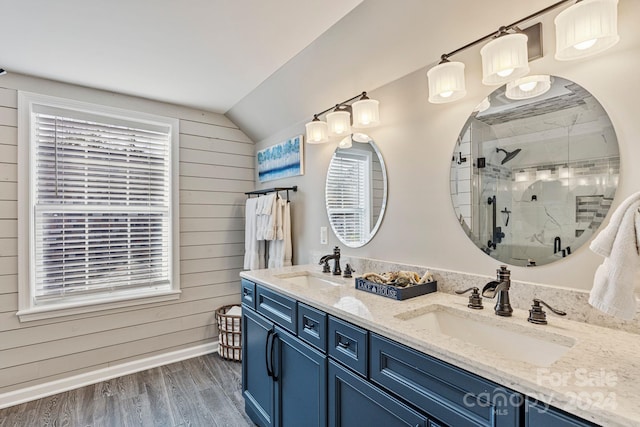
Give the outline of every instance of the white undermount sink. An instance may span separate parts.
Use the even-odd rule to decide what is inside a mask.
[[[299,272],[279,274],[274,276],[275,277],[301,287],[316,288],[343,286],[340,282],[331,280],[331,275],[322,276],[321,273],[317,273],[306,271]]]
[[[416,331],[424,330],[480,347],[508,359],[525,362],[538,366],[544,367],[549,366],[564,355],[576,342],[571,338],[543,331],[544,326],[530,326],[537,329],[530,329],[521,325],[507,324],[508,319],[499,318],[489,319],[472,312],[462,312],[456,309],[438,305],[432,305],[396,315],[396,317],[407,322]]]

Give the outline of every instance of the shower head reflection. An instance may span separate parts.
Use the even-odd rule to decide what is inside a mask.
[[[500,148],[496,148],[496,152],[504,152],[506,155],[504,159],[502,160],[501,164],[503,165],[514,158],[520,153],[521,149],[519,148],[511,152],[507,152],[505,149]]]

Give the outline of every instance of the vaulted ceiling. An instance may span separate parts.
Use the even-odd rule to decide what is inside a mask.
[[[20,73],[224,113],[237,123],[253,140],[259,141],[288,126],[308,120],[312,114],[365,90],[372,90],[437,61],[440,55],[556,2],[552,0],[488,0],[481,2],[466,0],[303,0],[120,0],[98,1],[76,0],[0,0],[0,66],[10,72]]]

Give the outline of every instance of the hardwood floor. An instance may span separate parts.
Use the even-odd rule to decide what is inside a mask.
[[[216,354],[210,354],[106,381],[23,404],[0,410],[0,427],[70,426],[114,427],[129,426],[158,426],[194,427],[254,426],[245,413],[241,389],[241,363],[224,360]]]

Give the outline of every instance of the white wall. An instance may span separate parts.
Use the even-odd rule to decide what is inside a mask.
[[[214,310],[223,305],[239,302],[239,278],[244,250],[244,192],[254,188],[254,144],[225,116],[157,102],[12,74],[0,77],[0,394],[147,357],[217,341]],[[182,295],[177,301],[22,323],[15,317],[18,306],[17,281],[17,180],[21,179],[17,174],[17,89],[172,117],[180,119],[180,264]]]
[[[377,236],[367,245],[358,249],[345,248],[330,231],[329,245],[319,245],[319,230],[321,226],[329,226],[324,206],[324,182],[326,172],[335,144],[305,145],[305,176],[278,181],[277,185],[299,185],[299,191],[293,197],[294,261],[299,264],[318,261],[309,257],[309,251],[322,251],[329,253],[334,245],[340,246],[344,254],[422,265],[451,270],[493,276],[499,263],[481,252],[465,236],[456,220],[449,195],[449,166],[456,139],[470,112],[492,89],[481,84],[479,46],[454,57],[466,63],[468,97],[453,104],[435,105],[427,103],[426,67],[373,91],[368,86],[356,89],[369,91],[371,97],[380,100],[382,126],[370,132],[380,149],[387,165],[389,180],[389,197],[385,217]],[[640,155],[640,123],[639,119],[640,81],[637,77],[640,61],[640,1],[625,0],[619,3],[619,32],[622,40],[612,49],[591,59],[564,63],[553,60],[554,43],[553,13],[543,18],[544,40],[544,58],[531,62],[531,74],[547,73],[570,79],[583,86],[598,99],[610,116],[615,128],[620,146],[621,176],[614,207],[631,194],[640,190],[640,168],[636,166]],[[583,289],[590,289],[595,269],[603,260],[583,246],[570,257],[559,262],[534,268],[513,268],[513,277],[519,280]],[[304,121],[280,131],[256,144],[258,150],[304,131]],[[336,102],[355,94],[344,93]],[[317,105],[317,110],[325,109],[328,105]]]

